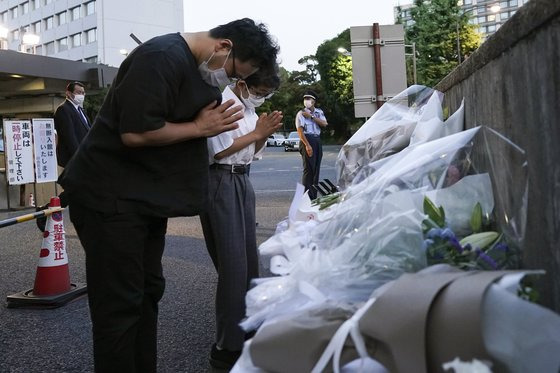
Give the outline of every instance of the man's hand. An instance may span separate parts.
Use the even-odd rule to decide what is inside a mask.
[[[235,102],[233,99],[227,101],[216,107],[216,100],[200,110],[200,111],[196,117],[194,123],[200,133],[201,137],[211,137],[226,131],[235,130],[238,126],[237,121],[243,118],[242,107],[241,105],[232,107]]]
[[[308,145],[304,144],[305,150],[307,154],[307,155],[310,159],[313,155],[313,150],[311,146],[312,145],[306,144]]]
[[[259,139],[264,139],[274,133],[282,126],[281,122],[283,118],[282,112],[274,111],[269,114],[265,113],[261,114],[257,121],[256,126],[254,131],[258,138]]]
[[[308,119],[313,117],[313,115],[309,112],[305,110],[303,110],[302,113],[303,116]]]

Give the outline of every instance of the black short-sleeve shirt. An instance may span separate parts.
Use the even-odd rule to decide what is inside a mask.
[[[59,183],[63,186],[70,202],[76,202],[102,212],[135,212],[164,217],[199,214],[206,197],[208,173],[208,162],[206,137],[164,146],[128,147],[123,144],[120,137],[122,133],[140,133],[162,128],[166,121],[178,123],[192,121],[201,108],[216,100],[219,104],[221,100],[220,91],[204,82],[198,71],[198,66],[186,42],[180,34],[176,33],[156,37],[137,47],[122,63],[91,130],[59,179]]]

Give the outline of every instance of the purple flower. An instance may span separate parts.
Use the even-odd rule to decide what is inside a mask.
[[[495,250],[504,251],[502,252],[507,252],[509,251],[509,247],[505,243],[501,242],[494,247]]]
[[[427,232],[426,236],[429,238],[443,237],[442,236],[443,229],[439,228],[432,228]]]
[[[448,242],[452,245],[451,246],[455,248],[459,253],[463,253],[464,249],[459,242],[455,236],[451,237]]]
[[[426,239],[423,241],[422,248],[424,251],[428,249],[428,247],[429,247],[434,244],[434,240],[430,239]]]
[[[475,251],[477,254],[478,258],[482,259],[487,264],[493,269],[495,270],[498,269],[498,264],[489,256],[484,252],[478,248],[477,247]]]
[[[445,228],[441,233],[441,237],[445,239],[450,240],[456,237],[453,231],[449,228]]]

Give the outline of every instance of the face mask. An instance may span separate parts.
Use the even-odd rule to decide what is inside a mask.
[[[208,60],[200,64],[198,68],[201,76],[204,81],[210,85],[222,89],[230,84],[231,84],[231,79],[227,75],[226,71],[224,67],[228,59],[231,52],[231,49],[230,49],[222,66],[222,67],[215,70],[210,70],[208,66],[208,62],[212,59],[215,54],[215,51]]]
[[[248,108],[255,108],[260,106],[264,103],[265,99],[264,97],[260,97],[260,98],[250,93],[247,86],[244,86],[247,88],[245,88],[248,94],[248,98],[244,98],[242,93],[241,92],[240,98],[244,105]]]
[[[304,106],[308,109],[310,109],[313,105],[313,100],[311,99],[305,99],[304,102]]]
[[[74,94],[74,99],[72,101],[77,105],[81,107],[83,107],[84,99],[85,99],[85,95],[76,94],[75,96]]]

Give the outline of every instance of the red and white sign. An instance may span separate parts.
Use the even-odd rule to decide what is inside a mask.
[[[54,121],[51,117],[46,119],[34,119],[32,120],[35,161],[35,175],[37,183],[41,183],[57,181],[58,177],[58,172],[56,154],[56,140],[54,128]]]
[[[3,120],[4,130],[4,134],[6,142],[5,147],[6,159],[7,157],[6,172],[7,178],[9,185],[17,185],[35,182],[33,162],[33,155],[32,136],[31,121],[27,120]]]

